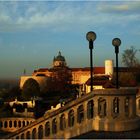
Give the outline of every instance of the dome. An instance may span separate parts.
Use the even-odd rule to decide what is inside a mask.
[[[58,56],[54,57],[53,62],[53,67],[62,67],[66,66],[66,64],[65,57],[61,55],[61,52],[59,50]]]
[[[54,61],[65,61],[64,55],[63,57],[61,54],[61,52],[59,52],[58,56],[54,57]]]

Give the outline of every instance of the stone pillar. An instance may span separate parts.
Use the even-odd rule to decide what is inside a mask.
[[[113,98],[109,96],[107,96],[106,103],[107,103],[106,108],[107,113],[106,111],[107,117],[109,120],[112,119],[112,111],[113,103],[112,105],[113,100],[112,102]]]
[[[84,111],[84,122],[87,118],[87,105],[86,101],[83,105]]]
[[[94,101],[94,117],[97,117],[98,115],[98,100],[97,96],[96,96],[93,101]]]
[[[130,97],[129,105],[129,109],[130,115],[129,114],[130,118],[134,118],[136,115],[136,99],[133,95],[133,97]]]
[[[125,101],[124,96],[117,97],[119,98],[119,118],[121,119],[125,119]]]

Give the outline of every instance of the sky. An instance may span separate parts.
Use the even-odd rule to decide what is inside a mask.
[[[116,0],[108,1],[100,1],[102,0],[94,1],[90,0],[90,1],[85,0],[79,1],[60,1],[29,1],[13,0],[5,1],[0,0],[0,78],[19,78],[23,73],[26,68],[26,74],[29,75],[36,69],[43,68],[48,68],[52,67],[53,58],[58,54],[59,50],[65,58],[69,67],[90,67],[89,56],[89,51],[88,42],[86,39],[86,33],[90,31],[94,31],[97,36],[96,40],[94,41],[93,58],[94,67],[100,66],[104,66],[104,61],[107,59],[111,59],[115,60],[115,55],[114,48],[112,45],[112,39],[117,37],[121,39],[122,43],[119,50],[119,66],[123,66],[121,58],[123,51],[133,46],[137,49],[140,49],[140,1],[114,1]],[[140,57],[140,53],[139,52],[136,57]]]

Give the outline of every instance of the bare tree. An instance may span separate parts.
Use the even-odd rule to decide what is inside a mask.
[[[133,67],[137,66],[138,62],[138,59],[136,58],[136,54],[138,50],[136,49],[132,46],[131,45],[130,49],[128,49],[124,50],[124,51],[122,55],[122,62],[123,62],[125,66],[129,67]]]

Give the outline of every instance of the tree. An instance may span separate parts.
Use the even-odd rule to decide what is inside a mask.
[[[136,58],[136,54],[138,50],[136,49],[132,46],[131,45],[130,49],[128,49],[124,50],[124,51],[122,55],[122,62],[123,62],[125,66],[130,67],[135,67],[138,63],[138,59]]]
[[[16,98],[20,99],[21,95],[21,92],[20,87],[16,86],[9,89],[5,89],[7,90],[1,92],[0,97],[4,99],[4,101],[10,101],[15,99]]]
[[[61,68],[56,68],[52,69],[52,73],[48,80],[46,85],[47,85],[45,90],[44,93],[45,94],[47,95],[45,96],[58,96],[63,98],[71,96],[72,90],[72,86],[71,81],[72,83],[72,77],[70,69],[66,68],[68,67],[63,67]]]
[[[136,78],[134,74],[131,72],[120,72],[119,75],[119,86],[124,87],[133,87],[137,86]],[[111,81],[113,85],[116,85],[116,75],[114,74]]]
[[[1,106],[0,109],[0,118],[7,117],[12,117],[13,114],[12,109],[9,104],[5,104]]]
[[[130,48],[131,49],[128,49],[124,50],[123,54],[122,55],[122,61],[124,64],[126,66],[133,69],[132,72],[133,70],[133,77],[134,75],[137,83],[137,84],[140,83],[140,63],[136,56],[137,52],[140,51],[140,50],[135,49],[132,45]]]
[[[22,91],[22,97],[27,100],[29,100],[33,97],[40,96],[40,89],[39,85],[36,80],[35,80],[31,78],[29,79],[24,83]]]

